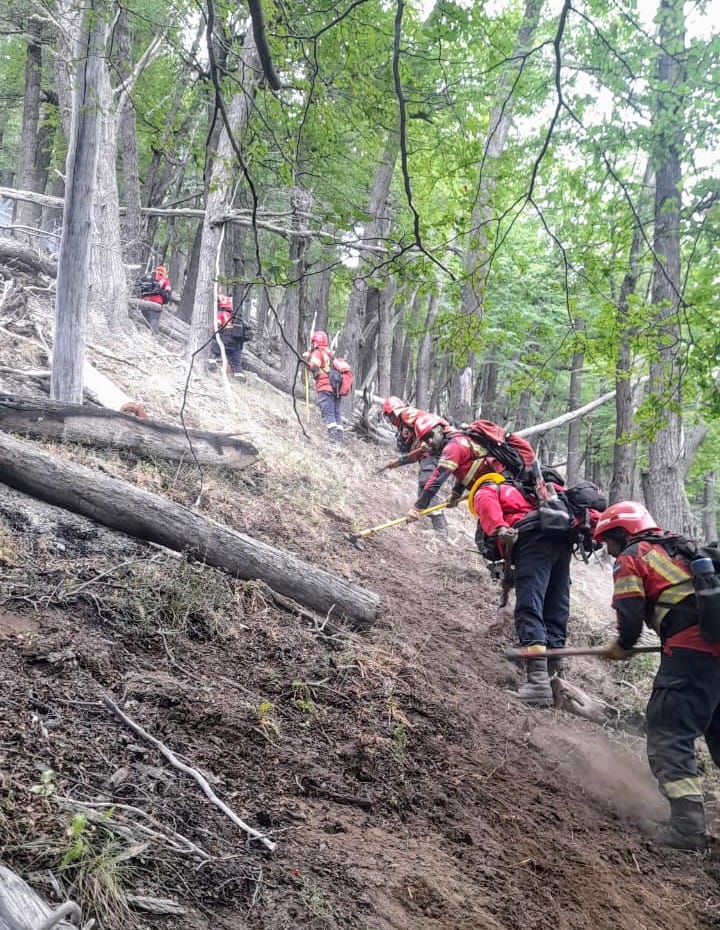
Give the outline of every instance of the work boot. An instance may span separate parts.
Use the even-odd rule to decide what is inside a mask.
[[[554,698],[548,674],[548,660],[545,655],[527,659],[527,682],[520,687],[518,694],[520,699],[531,706],[548,707],[554,705]]]
[[[433,528],[435,533],[435,538],[440,541],[448,542],[448,531],[447,527],[441,527],[437,528]]]
[[[555,677],[562,678],[564,677],[564,662],[562,656],[549,656],[547,660],[548,666],[548,677],[551,679]]]
[[[670,800],[671,812],[670,822],[661,828],[657,836],[657,842],[661,845],[681,850],[696,851],[705,851],[708,846],[703,802],[686,798]]]

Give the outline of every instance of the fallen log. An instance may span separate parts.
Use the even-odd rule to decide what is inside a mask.
[[[187,553],[189,557],[221,569],[236,577],[248,580],[259,578],[275,590],[322,614],[344,618],[359,628],[367,628],[376,618],[379,602],[378,595],[308,563],[291,554],[233,530],[186,508],[121,480],[97,473],[86,467],[55,458],[27,442],[0,432],[0,481],[24,493],[88,517],[97,522],[135,537]]]
[[[57,930],[69,930],[80,925],[81,915],[79,907],[73,902],[68,902],[55,909],[49,908],[27,883],[8,867],[0,864],[0,930],[40,930],[51,927]]]
[[[252,444],[234,437],[206,431],[190,430],[184,431],[181,427],[102,408],[49,401],[31,401],[11,396],[0,396],[0,430],[27,436],[64,442],[75,442],[100,448],[111,448],[129,451],[140,457],[155,457],[175,461],[199,462],[204,465],[222,466],[236,469],[243,468],[257,460],[257,450]]]

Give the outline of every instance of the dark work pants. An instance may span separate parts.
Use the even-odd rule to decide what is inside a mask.
[[[570,566],[572,542],[562,539],[543,538],[536,528],[520,528],[520,533],[513,549],[512,558],[515,568],[516,604],[514,618],[519,645],[544,644],[551,648],[563,647],[565,643],[569,613]]]
[[[660,666],[655,678],[652,692],[647,708],[647,753],[651,769],[659,784],[661,791],[671,800],[680,798],[702,800],[702,789],[698,775],[695,748],[696,739],[704,735],[714,764],[720,767],[720,657],[692,649],[672,648],[671,655],[662,654]]]
[[[238,341],[234,339],[228,339],[223,341],[227,361],[231,369],[233,374],[242,372],[242,360],[243,340]],[[213,339],[210,350],[211,357],[216,358],[221,358],[221,351],[216,339]]]
[[[157,310],[141,307],[141,312],[149,327],[152,334],[155,335],[159,332],[159,322],[162,311],[162,305],[158,305]]]
[[[342,442],[342,431],[340,405],[340,398],[335,396],[332,392],[317,392],[317,401],[323,421],[328,429],[331,441],[336,442]]]
[[[428,455],[419,460],[418,496],[421,496],[425,485],[437,466],[438,456]],[[432,526],[435,531],[444,531],[447,527],[447,520],[443,510],[430,515]],[[432,507],[440,502],[440,497],[436,494],[427,505]]]

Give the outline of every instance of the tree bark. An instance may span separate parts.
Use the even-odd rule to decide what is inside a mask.
[[[85,336],[88,299],[88,279],[92,234],[92,219],[97,167],[98,143],[101,115],[98,109],[95,94],[106,68],[103,57],[107,32],[107,24],[98,5],[92,0],[85,11],[82,30],[82,45],[77,74],[73,106],[72,133],[66,168],[66,195],[58,270],[51,385],[51,399],[82,404],[82,375],[85,350]]]
[[[712,471],[705,474],[703,483],[702,531],[704,540],[710,542],[718,540],[718,534],[716,512],[716,492],[717,472]]]
[[[189,429],[185,431],[181,427],[152,420],[142,420],[132,415],[107,409],[50,402],[34,402],[5,396],[0,399],[0,430],[39,438],[67,442],[75,442],[96,447],[127,450],[140,457],[151,457],[191,463],[196,460],[201,464],[240,469],[252,464],[257,459],[257,450],[249,443],[233,437],[212,432]]]
[[[124,94],[122,107],[118,115],[120,143],[122,158],[123,200],[125,207],[122,224],[123,251],[126,262],[132,265],[141,265],[143,257],[141,202],[135,112],[129,100],[128,96]],[[128,21],[128,9],[120,6],[115,29],[115,47],[117,51],[117,72],[124,82],[129,81],[133,70]]]
[[[416,367],[416,383],[415,400],[416,406],[422,409],[426,409],[429,401],[429,381],[432,339],[431,341],[431,333],[439,308],[439,296],[432,292],[429,301],[424,330],[418,351]]]
[[[17,183],[19,187],[34,191],[39,190],[38,179],[38,154],[42,57],[41,35],[42,25],[38,17],[31,15],[27,21],[28,41],[26,54],[25,81],[21,132],[18,158]],[[36,205],[21,201],[16,201],[13,221],[15,225],[35,228],[39,227],[41,209]],[[27,235],[21,230],[14,235],[21,241],[28,241]]]
[[[579,467],[581,455],[581,420],[571,420],[568,426],[568,445],[566,471],[566,481],[569,486],[574,485],[579,479]],[[572,356],[569,390],[568,395],[568,405],[571,410],[579,408],[581,399],[582,373],[584,362],[584,350],[577,345]],[[584,321],[578,319],[574,321],[575,331],[579,335],[584,332]]]
[[[28,884],[14,872],[0,863],[0,930],[35,930],[39,927],[46,926],[49,917],[57,912],[57,908],[50,908]],[[51,925],[59,930],[71,930],[81,924],[81,913],[79,907],[72,902],[68,902],[63,911],[67,917],[74,917],[73,922],[63,919]]]
[[[296,369],[298,358],[307,347],[302,341],[301,309],[306,305],[306,258],[308,239],[299,233],[291,238],[289,252],[291,267],[283,298],[281,315],[285,340],[280,348],[284,372],[291,379]],[[291,213],[291,227],[299,229],[307,225],[306,217],[312,206],[312,195],[298,187],[291,191],[290,203]]]
[[[496,187],[499,160],[505,149],[513,115],[512,85],[524,63],[539,21],[543,0],[526,0],[522,22],[518,31],[512,55],[508,60],[508,66],[501,75],[490,116],[484,151],[478,174],[477,190],[471,217],[471,228],[464,254],[465,279],[462,292],[461,311],[468,321],[471,346],[468,351],[466,365],[454,372],[451,383],[450,412],[458,421],[471,419],[474,412],[472,395],[467,391],[467,369],[470,368],[470,380],[474,382],[475,353],[471,343],[477,341],[477,324],[470,321],[482,319],[485,287],[490,247],[488,232],[492,219],[492,202]],[[485,397],[480,397],[480,405],[484,412]]]
[[[27,443],[0,432],[0,480],[15,489],[87,517],[132,536],[185,552],[192,558],[244,579],[260,578],[276,591],[322,614],[345,618],[362,627],[368,627],[376,618],[379,602],[377,595],[305,562],[291,554],[254,539],[126,482],[100,474],[85,467],[59,460]]]
[[[233,97],[227,109],[228,126],[223,124],[218,145],[218,151],[213,163],[206,201],[197,283],[187,353],[189,358],[208,345],[213,331],[216,306],[216,266],[222,239],[222,218],[233,201],[238,175],[237,158],[228,130],[235,136],[241,136],[247,125],[261,70],[252,30],[248,29],[245,36],[242,53],[238,62],[239,72],[236,79],[241,88]]]
[[[682,285],[680,247],[681,176],[681,154],[683,150],[683,110],[687,92],[684,61],[685,29],[683,0],[661,0],[658,15],[658,84],[652,121],[653,141],[653,162],[655,170],[655,225],[653,241],[654,260],[652,286],[653,321],[659,358],[650,365],[649,392],[658,400],[663,416],[663,424],[648,448],[648,471],[643,477],[643,487],[648,508],[660,525],[668,531],[692,534],[693,522],[683,485],[682,454],[682,364],[678,364],[682,344],[679,317]]]
[[[630,299],[635,292],[640,274],[641,258],[646,242],[643,224],[649,193],[653,179],[653,171],[649,160],[644,173],[642,192],[637,208],[640,221],[635,224],[628,257],[628,269],[621,284],[618,298],[617,315],[619,332],[618,355],[615,372],[616,394],[615,406],[616,410],[615,439],[613,454],[613,467],[608,499],[610,504],[634,498],[637,442],[629,440],[634,428],[634,387],[632,382],[633,358],[632,338],[635,330],[630,320]]]
[[[374,179],[367,212],[368,220],[363,233],[367,245],[382,245],[382,238],[388,225],[387,204],[393,173],[400,149],[399,134],[393,129],[388,135],[381,163],[378,167]],[[362,346],[362,333],[365,325],[368,294],[368,280],[370,269],[366,261],[362,261],[358,268],[358,274],[352,283],[342,341],[343,351],[355,372],[357,383],[362,383],[366,374],[359,366]]]

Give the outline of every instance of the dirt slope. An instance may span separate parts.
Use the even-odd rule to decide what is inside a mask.
[[[93,549],[92,533],[57,543],[30,526],[12,527],[0,518],[0,679],[4,699],[0,743],[2,857],[46,896],[73,894],[100,926],[200,930],[331,928],[347,930],[589,930],[691,930],[720,926],[718,870],[711,858],[660,850],[651,843],[652,826],[666,811],[642,758],[643,739],[610,731],[560,712],[526,709],[512,695],[513,671],[501,657],[512,636],[509,616],[497,610],[497,593],[473,554],[468,512],[452,513],[451,543],[438,551],[431,534],[417,527],[377,534],[360,553],[343,538],[356,516],[362,526],[401,512],[414,495],[414,470],[379,478],[371,471],[386,456],[356,439],[330,453],[316,420],[304,440],[287,401],[252,378],[225,399],[216,382],[203,379],[194,386],[188,413],[194,425],[240,427],[262,448],[263,460],[250,474],[204,476],[201,509],[381,593],[383,615],[369,635],[320,631],[295,614],[281,611],[253,584],[239,584],[155,550],[128,549],[127,560],[105,559]],[[144,728],[206,774],[217,794],[243,818],[278,843],[274,854],[251,842],[203,796],[196,784],[123,724],[98,701],[107,692]],[[190,504],[198,497],[195,472],[143,466],[74,448],[57,450]],[[180,407],[170,351],[166,363],[139,359],[156,383],[133,383],[126,366],[106,368],[146,403],[170,415]],[[603,567],[580,568],[574,600],[576,638],[602,621],[609,582]],[[579,663],[572,674],[609,696],[615,694],[606,669]],[[162,916],[138,908],[138,898],[172,899],[185,913]],[[201,863],[180,849],[179,833],[211,856]],[[82,821],[80,802],[97,804],[107,820]]]

